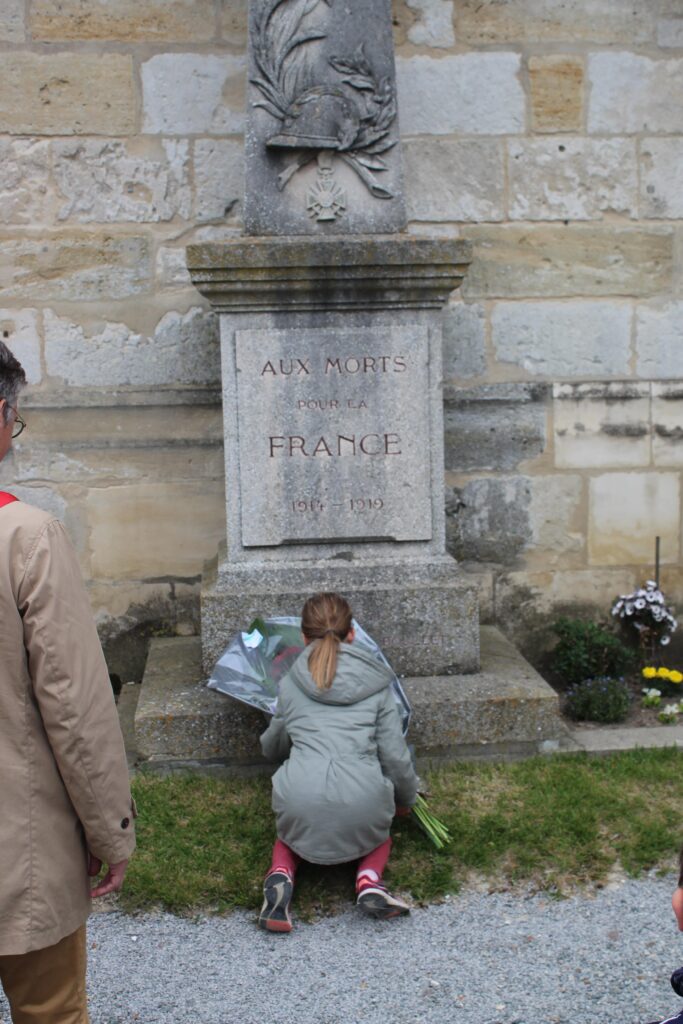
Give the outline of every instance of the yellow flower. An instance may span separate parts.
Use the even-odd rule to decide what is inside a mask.
[[[664,667],[660,667],[656,673],[658,678],[666,679],[670,679],[670,670]]]
[[[657,675],[657,669],[651,666],[643,667],[642,673],[643,677],[647,679],[655,678]]]
[[[671,670],[669,673],[669,681],[673,683],[680,684],[683,680],[683,673],[677,670]]]

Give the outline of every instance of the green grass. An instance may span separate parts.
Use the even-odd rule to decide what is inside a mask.
[[[387,881],[397,889],[411,892],[417,901],[431,901],[456,890],[474,872],[499,884],[528,883],[559,895],[578,884],[601,882],[616,863],[632,875],[657,866],[672,867],[683,836],[680,810],[683,805],[683,753],[668,749],[634,752],[597,759],[579,755],[539,758],[513,764],[451,765],[429,775],[430,809],[446,824],[454,840],[448,848],[438,852],[411,819],[396,819]],[[209,908],[220,911],[237,907],[257,908],[274,834],[269,778],[220,780],[196,775],[161,777],[140,773],[133,782],[140,815],[137,822],[138,849],[129,867],[121,908],[135,911],[158,905],[179,914]],[[353,865],[322,868],[303,865],[297,888],[297,914],[304,918],[329,911],[352,895]]]

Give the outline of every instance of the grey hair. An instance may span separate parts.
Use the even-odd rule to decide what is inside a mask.
[[[5,344],[0,340],[0,400],[4,399],[6,403],[3,413],[5,425],[10,421],[10,408],[15,408],[19,393],[26,384],[26,375],[20,363]]]

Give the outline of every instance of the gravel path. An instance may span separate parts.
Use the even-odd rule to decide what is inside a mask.
[[[674,878],[620,882],[594,895],[581,895],[559,902],[542,896],[466,893],[437,906],[414,910],[410,917],[381,924],[363,918],[353,909],[314,924],[298,924],[290,936],[273,936],[256,929],[252,913],[190,921],[163,914],[129,917],[116,912],[95,914],[89,924],[91,1024],[314,1024],[577,1024],[642,1024],[678,1012],[682,1003],[669,986],[669,974],[681,961],[680,944],[669,902]],[[7,1008],[0,995],[0,1022],[9,1024]]]

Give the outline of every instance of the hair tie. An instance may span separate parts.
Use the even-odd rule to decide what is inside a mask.
[[[337,635],[337,631],[331,628],[328,628],[323,635],[331,634],[337,639],[339,639]]]

